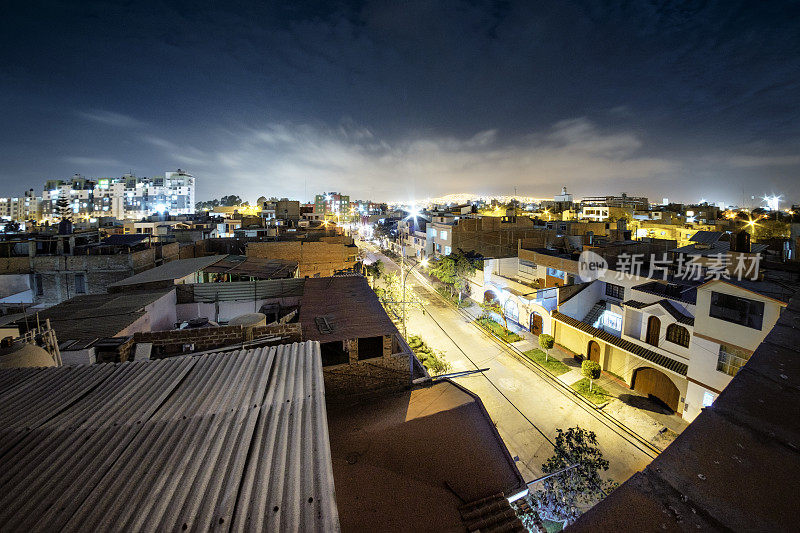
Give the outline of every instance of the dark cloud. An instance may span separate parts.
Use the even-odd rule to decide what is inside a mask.
[[[530,195],[550,196],[561,182],[587,194],[623,188],[629,192],[691,200],[701,196],[734,202],[768,187],[798,199],[800,73],[800,8],[793,2],[590,2],[388,1],[364,2],[88,2],[41,4],[26,2],[8,6],[0,23],[0,95],[6,126],[1,132],[0,194],[17,194],[18,183],[39,188],[44,179],[80,172],[90,175],[119,174],[130,168],[114,168],[114,162],[134,163],[134,170],[146,176],[179,166],[187,167],[200,177],[200,197],[236,191],[246,195],[315,193],[319,188],[398,197],[485,187],[481,192],[505,192],[514,187]]]

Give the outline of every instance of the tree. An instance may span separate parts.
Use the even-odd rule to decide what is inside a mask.
[[[597,362],[587,359],[582,362],[581,369],[581,374],[590,381],[590,386],[589,390],[592,391],[593,384],[593,380],[598,379],[601,375],[601,367]]]
[[[540,346],[545,352],[545,362],[549,361],[548,360],[549,350],[553,348],[554,344],[554,339],[551,335],[547,334],[540,334],[538,337],[538,342]]]
[[[503,327],[507,336],[509,333],[507,318],[504,307],[496,300],[489,301],[484,301],[481,305],[482,313],[481,318],[490,319],[490,314],[493,312],[498,314],[503,322]]]
[[[457,291],[459,302],[461,301],[462,294],[469,290],[469,285],[468,278],[474,274],[476,269],[474,256],[466,254],[460,250],[458,252],[437,258],[434,266],[429,272],[447,286],[452,297]]]
[[[21,228],[20,224],[18,222],[14,221],[10,221],[5,224],[3,231],[6,233],[13,232],[19,232]]]
[[[59,195],[56,205],[58,209],[59,216],[61,220],[71,220],[72,211],[70,207],[68,198],[64,195]]]
[[[565,431],[559,428],[555,439],[554,454],[543,464],[542,469],[544,474],[557,472],[573,465],[578,466],[542,481],[542,490],[538,490],[531,498],[533,505],[542,517],[553,521],[564,522],[565,527],[576,519],[581,513],[581,507],[594,504],[615,487],[614,481],[603,481],[599,475],[600,471],[607,471],[610,463],[603,458],[594,432],[575,427]]]
[[[385,268],[383,262],[379,259],[374,262],[373,264],[367,265],[366,269],[368,274],[373,276],[376,280],[380,279],[384,272]]]

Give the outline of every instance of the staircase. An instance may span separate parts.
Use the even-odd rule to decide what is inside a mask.
[[[606,303],[604,300],[600,300],[593,306],[581,322],[591,325],[595,327],[600,327],[594,323],[596,323],[606,308]]]

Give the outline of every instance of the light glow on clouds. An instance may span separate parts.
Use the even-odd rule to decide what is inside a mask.
[[[516,186],[520,194],[537,194],[547,196],[564,182],[569,185],[583,183],[587,193],[595,189],[594,183],[619,179],[642,180],[671,175],[679,167],[676,162],[643,155],[643,141],[634,133],[603,131],[585,117],[558,122],[544,132],[531,134],[505,143],[499,131],[492,129],[478,132],[467,138],[419,135],[395,141],[381,139],[367,127],[349,124],[334,128],[309,124],[271,123],[259,129],[219,132],[214,140],[218,149],[204,150],[153,137],[144,137],[145,142],[161,148],[169,158],[188,166],[196,176],[200,175],[198,197],[214,197],[235,192],[244,196],[283,195],[305,199],[323,191],[341,190],[352,197],[403,200],[460,191],[479,193],[509,193]]]

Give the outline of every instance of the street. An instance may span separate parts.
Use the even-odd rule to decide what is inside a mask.
[[[534,371],[511,354],[510,350],[472,323],[470,317],[464,315],[439,297],[421,276],[410,275],[407,282],[424,302],[425,313],[418,309],[408,309],[407,314],[408,334],[419,334],[432,348],[443,351],[454,371],[490,368],[485,372],[454,379],[461,385],[476,393],[482,400],[524,478],[530,480],[542,475],[541,466],[552,454],[556,429],[578,426],[596,432],[602,454],[610,462],[610,469],[603,476],[621,483],[646,466],[657,455],[654,451],[631,438],[598,415],[593,408],[587,406],[563,390],[547,376]],[[386,272],[399,271],[399,266],[369,245],[365,249],[368,261],[381,259],[386,267]]]

